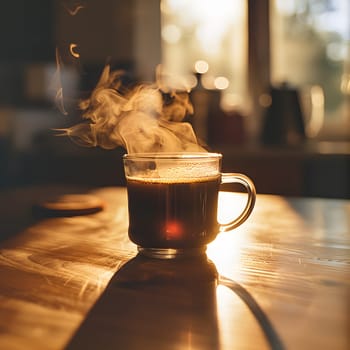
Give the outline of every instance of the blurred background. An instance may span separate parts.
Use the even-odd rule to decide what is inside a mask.
[[[107,63],[114,69],[122,69],[125,84],[155,80],[156,67],[160,64],[191,88],[190,98],[194,106],[194,115],[189,117],[198,137],[213,151],[223,152],[223,171],[244,172],[253,179],[259,193],[336,198],[350,198],[350,3],[345,0],[82,0],[13,0],[2,3],[0,14],[0,189],[37,184],[81,184],[95,186],[123,185],[124,181],[121,157],[125,151],[120,148],[109,150],[79,147],[66,137],[55,137],[53,129],[68,127],[80,120],[78,101],[91,93]]]

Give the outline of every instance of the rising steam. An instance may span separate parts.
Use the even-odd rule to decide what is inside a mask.
[[[91,147],[98,146],[106,149],[110,149],[120,146],[124,147],[128,153],[143,152],[166,152],[205,151],[198,143],[191,125],[184,121],[185,116],[194,112],[187,93],[170,91],[160,84],[161,80],[157,79],[157,83],[139,85],[130,90],[125,92],[121,83],[121,72],[115,71],[111,72],[110,67],[106,66],[96,87],[89,98],[80,102],[84,122],[69,128],[61,130],[61,135],[66,135],[79,145]]]
[[[71,16],[73,16],[77,15],[79,11],[85,8],[85,6],[82,1],[70,0],[66,0],[62,2],[62,4],[67,11]]]
[[[61,73],[62,59],[59,53],[59,51],[57,47],[56,49],[55,55],[56,61],[56,71],[51,82],[49,90],[50,89],[55,95],[54,100],[57,108],[63,115],[67,115],[68,114],[64,106],[63,99],[63,91],[61,79]]]

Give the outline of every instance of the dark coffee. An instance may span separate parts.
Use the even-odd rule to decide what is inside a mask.
[[[217,222],[217,206],[220,181],[220,174],[209,178],[164,180],[158,179],[128,179],[129,231],[129,238],[139,246],[153,248],[190,248],[200,247],[212,241],[217,235],[219,226]]]

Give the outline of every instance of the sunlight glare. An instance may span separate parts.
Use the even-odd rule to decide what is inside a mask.
[[[248,245],[249,237],[242,228],[238,228],[233,231],[225,232],[220,233],[214,241],[207,246],[207,256],[214,262],[219,273],[229,275],[234,271],[236,276],[240,276],[242,268],[241,253],[244,246]],[[245,194],[235,194],[228,192],[219,192],[218,217],[218,223],[226,223],[239,215],[243,208],[245,201]]]
[[[196,72],[201,73],[199,74],[203,74],[207,72],[209,68],[209,66],[207,62],[203,60],[199,60],[195,62],[195,68]]]
[[[214,84],[217,89],[222,90],[227,89],[229,85],[229,81],[226,77],[220,76],[216,78],[215,77]]]

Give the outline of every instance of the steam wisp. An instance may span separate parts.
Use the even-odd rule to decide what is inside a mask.
[[[70,15],[73,16],[77,15],[79,11],[85,8],[85,5],[80,1],[71,0],[67,0],[62,3],[65,8]]]
[[[52,80],[50,88],[54,93],[55,94],[55,98],[54,98],[57,109],[64,115],[68,114],[64,106],[63,99],[63,91],[61,79],[61,72],[62,60],[58,50],[56,47],[56,71]]]
[[[99,81],[90,98],[80,102],[79,106],[82,111],[83,123],[61,130],[61,135],[66,135],[79,145],[90,147],[99,146],[106,149],[111,149],[120,146],[124,147],[128,153],[147,152],[178,152],[205,151],[198,143],[194,132],[190,123],[183,121],[187,114],[193,113],[193,108],[189,100],[188,93],[182,92],[170,91],[160,84],[159,79],[156,83],[139,85],[126,92],[121,83],[122,71],[111,71],[108,64],[104,69]]]

